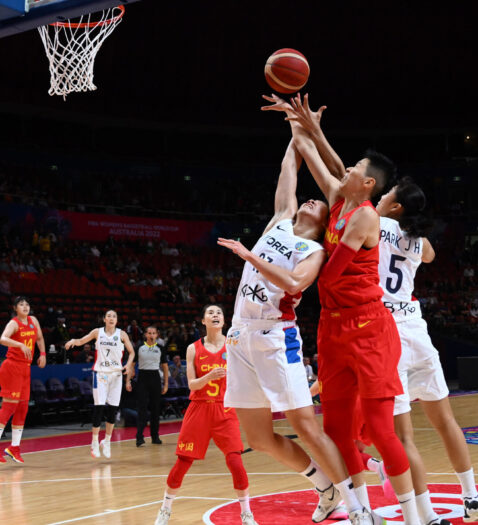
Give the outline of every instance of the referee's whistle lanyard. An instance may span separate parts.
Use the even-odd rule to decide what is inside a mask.
[[[149,345],[145,340],[144,344],[148,347],[148,350],[150,350],[154,348],[157,344],[158,343],[155,343],[151,345]]]

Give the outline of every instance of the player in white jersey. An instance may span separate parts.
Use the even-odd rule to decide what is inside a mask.
[[[115,327],[118,320],[116,311],[108,310],[104,316],[105,327],[95,328],[87,335],[79,339],[72,339],[64,345],[67,350],[76,346],[81,346],[96,338],[95,362],[93,368],[93,393],[94,401],[92,434],[91,455],[95,458],[100,457],[100,446],[105,457],[111,457],[110,441],[114,428],[115,419],[120,401],[122,386],[122,375],[129,372],[130,376],[134,375],[133,366],[134,350],[127,334],[122,330]],[[102,417],[106,406],[106,430],[105,437],[100,443],[98,440]],[[129,354],[126,366],[121,365],[125,346]]]
[[[369,513],[358,500],[338,449],[319,425],[315,415],[302,358],[302,342],[296,321],[295,308],[299,303],[302,293],[316,278],[325,258],[325,253],[317,239],[324,233],[328,213],[326,203],[312,199],[298,207],[296,195],[297,173],[302,159],[291,142],[284,157],[275,195],[275,214],[251,252],[238,241],[220,238],[217,243],[234,252],[246,261],[237,295],[232,325],[227,334],[226,345],[228,353],[227,386],[224,405],[235,408],[251,448],[267,453],[290,468],[301,474],[314,484],[320,496],[319,506],[314,516],[315,521],[322,521],[329,517],[340,500],[344,499],[352,524],[372,525],[382,523],[382,519]],[[276,411],[284,411],[290,423],[317,463],[295,442],[273,431],[272,413]]]
[[[426,524],[450,523],[439,518],[432,508],[426,482],[426,470],[414,443],[410,412],[410,399],[419,399],[426,415],[439,434],[445,446],[447,453],[461,483],[464,502],[464,522],[478,522],[478,498],[471,461],[464,436],[453,415],[448,398],[448,391],[438,353],[434,347],[429,336],[426,323],[421,314],[419,301],[413,298],[414,280],[417,269],[422,262],[429,263],[435,259],[435,253],[428,239],[424,237],[424,219],[422,213],[426,203],[425,194],[409,177],[405,177],[389,192],[383,196],[377,206],[377,210],[381,216],[380,255],[379,271],[381,287],[384,291],[383,301],[393,314],[399,332],[402,345],[402,353],[398,368],[405,393],[396,397],[394,411],[396,432],[403,443],[410,462],[420,519]]]

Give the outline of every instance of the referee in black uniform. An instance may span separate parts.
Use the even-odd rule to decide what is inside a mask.
[[[139,347],[136,354],[138,365],[137,396],[138,410],[136,444],[137,448],[145,443],[143,433],[147,423],[148,415],[148,404],[150,409],[150,430],[152,443],[157,444],[163,443],[159,437],[159,424],[160,396],[168,391],[168,380],[169,370],[166,355],[157,344],[158,332],[156,327],[151,326],[146,329],[145,335],[146,339],[143,345]],[[164,385],[161,389],[160,365],[162,367],[164,376]]]

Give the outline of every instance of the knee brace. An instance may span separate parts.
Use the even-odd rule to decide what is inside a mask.
[[[20,401],[18,404],[13,416],[12,423],[12,425],[17,426],[23,427],[25,422],[28,410],[29,405],[28,401]]]
[[[92,422],[93,427],[100,427],[101,425],[102,418],[105,405],[94,405],[93,409]]]
[[[18,403],[14,403],[8,402],[4,400],[2,404],[2,406],[0,410],[0,423],[4,426],[6,426],[11,417],[17,409]]]
[[[173,489],[181,488],[180,487],[184,478],[184,477],[194,461],[193,458],[188,457],[184,456],[178,456],[177,460],[170,472],[167,479],[167,486]]]
[[[225,457],[227,466],[230,471],[232,475],[233,481],[233,485],[236,490],[246,490],[249,485],[248,481],[248,477],[242,462],[241,454],[238,452],[230,452]]]
[[[115,424],[116,415],[119,408],[118,406],[107,405],[106,408],[106,421],[111,424]]]

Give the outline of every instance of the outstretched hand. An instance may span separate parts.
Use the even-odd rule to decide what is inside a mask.
[[[313,112],[310,108],[309,103],[309,97],[307,93],[304,97],[303,103],[299,92],[295,97],[291,98],[292,115],[288,115],[285,120],[298,123],[303,129],[312,134],[321,132],[321,128],[320,124],[323,112],[328,108],[322,105],[317,112]]]
[[[262,98],[273,104],[261,107],[261,111],[278,111],[291,112],[293,109],[292,105],[276,95],[272,94],[271,96],[262,95]]]
[[[248,261],[247,256],[251,253],[240,241],[236,241],[231,239],[218,238],[217,243],[222,246],[229,249],[243,259]]]

